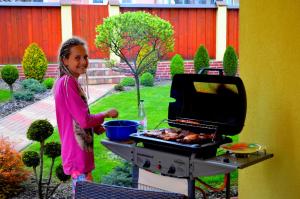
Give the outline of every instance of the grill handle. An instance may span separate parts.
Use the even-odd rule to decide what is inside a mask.
[[[199,74],[205,74],[205,71],[215,71],[219,72],[219,75],[222,76],[224,75],[224,70],[220,68],[205,68],[201,69],[198,73]]]

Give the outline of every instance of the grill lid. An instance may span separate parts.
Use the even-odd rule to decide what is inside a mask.
[[[170,96],[175,99],[175,102],[170,102],[169,105],[168,118],[170,126],[186,129],[200,133],[210,133],[215,132],[220,135],[236,135],[243,129],[246,113],[246,95],[244,86],[242,81],[239,77],[195,74],[178,74],[174,76],[172,83]],[[208,127],[216,127],[214,128],[205,128]]]

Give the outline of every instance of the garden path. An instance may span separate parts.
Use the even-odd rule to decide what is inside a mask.
[[[13,143],[14,148],[19,151],[27,147],[33,141],[27,140],[26,133],[28,128],[32,122],[38,119],[47,119],[54,126],[58,125],[56,123],[55,108],[53,96],[50,96],[46,98],[39,101],[20,110],[5,117],[0,119],[0,136],[6,138]],[[101,97],[105,96],[108,92],[112,90],[114,86],[113,84],[103,84],[99,85],[89,85],[89,93],[90,97],[87,103],[91,104]]]

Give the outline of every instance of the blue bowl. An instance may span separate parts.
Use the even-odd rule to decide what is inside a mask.
[[[113,121],[108,121],[103,124],[106,130],[106,134],[109,139],[113,141],[124,141],[129,139],[129,135],[137,132],[139,124],[137,121],[125,120],[111,120]]]

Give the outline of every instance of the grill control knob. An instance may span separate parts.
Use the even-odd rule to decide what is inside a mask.
[[[151,164],[149,160],[146,160],[143,165],[143,168],[149,168]]]
[[[168,174],[174,174],[176,170],[174,166],[171,166],[168,171]]]
[[[223,161],[225,163],[230,163],[230,162],[229,158],[224,158]]]

